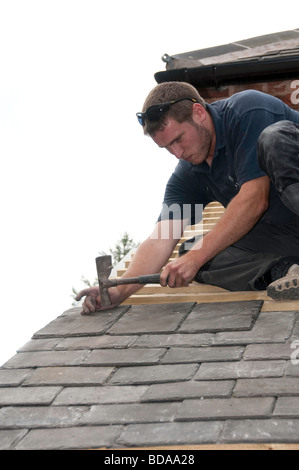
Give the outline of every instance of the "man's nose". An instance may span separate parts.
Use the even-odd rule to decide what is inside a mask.
[[[170,149],[170,151],[177,159],[181,159],[183,155],[183,150],[179,147],[181,146],[173,144]]]

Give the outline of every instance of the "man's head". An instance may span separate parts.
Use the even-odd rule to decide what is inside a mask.
[[[144,129],[144,133],[150,136],[159,147],[165,148],[178,159],[182,159],[194,164],[200,164],[206,160],[209,164],[212,158],[215,145],[215,133],[212,119],[207,110],[206,104],[197,91],[193,86],[187,83],[179,82],[167,82],[157,86],[151,91],[146,100],[143,107],[143,112],[137,114],[138,119]]]
[[[138,113],[140,123],[143,117],[143,129],[145,134],[152,137],[157,131],[162,129],[169,118],[173,119],[180,123],[188,121],[188,122],[192,121],[193,109],[193,104],[196,102],[206,108],[205,102],[201,97],[197,90],[190,84],[182,82],[166,82],[156,86],[149,94],[145,101],[143,108],[142,113]],[[159,111],[154,115],[155,119],[151,119],[151,111],[155,111],[155,106],[166,103],[168,104],[166,113],[163,109],[159,117]],[[170,104],[173,100],[176,103]],[[144,114],[141,119],[140,114]],[[147,111],[149,116],[147,119]]]

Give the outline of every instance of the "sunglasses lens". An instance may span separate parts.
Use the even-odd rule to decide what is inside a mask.
[[[145,124],[145,114],[143,113],[138,113],[136,114],[139,124],[142,126],[146,125]]]

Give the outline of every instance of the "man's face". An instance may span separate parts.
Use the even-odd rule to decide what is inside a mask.
[[[157,145],[162,148],[165,148],[178,159],[182,159],[196,165],[204,162],[208,157],[212,158],[212,151],[213,135],[210,129],[203,124],[194,122],[192,123],[188,122],[178,123],[175,119],[169,118],[164,128],[156,132],[152,138]]]

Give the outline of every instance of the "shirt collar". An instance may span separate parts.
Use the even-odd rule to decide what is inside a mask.
[[[216,137],[216,144],[213,159],[217,156],[221,149],[225,147],[224,129],[223,128],[222,117],[219,111],[218,110],[218,106],[219,102],[216,102],[212,104],[206,104],[208,112],[209,112],[212,118],[214,124]]]

